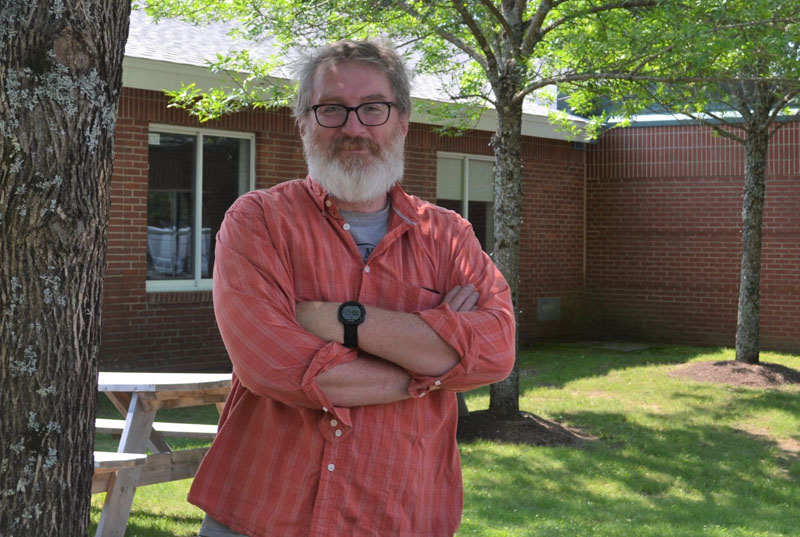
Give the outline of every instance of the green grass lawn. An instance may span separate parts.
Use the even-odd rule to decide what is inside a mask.
[[[465,511],[458,537],[474,536],[599,537],[769,537],[800,536],[800,386],[765,390],[704,384],[667,376],[672,368],[694,360],[732,360],[733,350],[662,346],[626,353],[586,344],[543,345],[521,354],[521,408],[537,415],[576,428],[596,439],[579,448],[518,446],[479,442],[461,446],[465,488]],[[195,536],[203,514],[184,500],[191,480],[143,487],[137,491],[126,537]],[[800,369],[800,357],[762,352],[762,360]],[[210,408],[176,411],[197,422],[214,422],[216,410]],[[467,394],[467,403],[472,411],[488,407],[488,388]],[[92,519],[96,524],[102,503],[102,495],[94,495]],[[97,449],[114,449],[111,439],[99,439]],[[113,407],[101,404],[102,417],[115,417]],[[163,412],[158,420],[178,419]]]

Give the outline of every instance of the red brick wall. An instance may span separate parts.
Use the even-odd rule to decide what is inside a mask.
[[[545,139],[527,138],[523,147],[523,173],[524,177],[521,251],[520,256],[519,329],[522,345],[531,343],[533,339],[581,334],[584,321],[584,263],[585,151],[574,149],[571,143]],[[537,299],[557,297],[560,301],[560,320],[537,320]]]
[[[730,140],[713,136],[708,128],[697,126],[634,127],[607,133],[589,150],[587,174],[587,242],[586,299],[587,335],[595,336],[733,346],[735,339],[741,248],[740,238],[744,165],[744,147]],[[762,258],[761,342],[764,348],[800,351],[800,125],[792,123],[779,132],[771,143],[768,168]]]
[[[520,284],[518,301],[520,342],[524,345],[532,343],[534,338],[576,334],[582,330],[583,316],[583,224],[585,151],[574,149],[569,142],[525,137],[522,148],[523,170],[523,199],[520,253]],[[407,140],[407,167],[405,185],[409,190],[427,199],[435,200],[436,155],[439,151],[492,156],[490,144],[491,133],[474,131],[460,137],[443,137],[436,134],[426,125],[413,125]],[[537,298],[558,297],[561,303],[561,319],[553,321],[537,321]],[[434,179],[421,181],[417,178],[428,177]]]
[[[189,369],[198,371],[230,368],[215,322],[210,291],[146,293],[146,245],[148,166],[148,128],[151,123],[256,132],[256,186],[262,188],[286,179],[304,176],[305,168],[293,121],[287,111],[237,114],[222,120],[200,124],[183,111],[168,108],[166,99],[162,93],[124,88],[117,121],[109,232],[108,266],[105,280],[101,366],[105,369]]]
[[[210,292],[146,293],[146,238],[148,167],[148,127],[152,123],[242,131],[256,134],[256,188],[263,188],[305,175],[305,164],[295,123],[288,110],[241,113],[202,125],[180,110],[167,107],[167,99],[159,92],[125,88],[121,99],[116,132],[116,155],[112,188],[108,260],[104,299],[104,324],[100,366],[105,369],[188,369],[197,371],[229,368],[229,364],[216,328]],[[533,336],[568,334],[580,329],[582,320],[584,153],[565,142],[525,138],[523,150],[525,190],[521,251],[520,332],[523,342],[529,342]],[[425,199],[436,201],[436,151],[442,151],[491,156],[490,133],[473,132],[458,138],[437,136],[428,126],[412,123],[407,141],[407,170],[404,182],[406,190]],[[544,296],[562,299],[562,321],[536,321],[536,299]]]

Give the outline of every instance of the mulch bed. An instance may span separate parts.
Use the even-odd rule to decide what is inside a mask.
[[[511,419],[498,419],[492,416],[488,410],[470,412],[468,416],[459,418],[457,439],[460,443],[474,441],[480,439],[506,443],[547,446],[578,445],[591,439],[578,431],[523,411]]]
[[[689,363],[672,371],[669,376],[685,378],[700,382],[718,383],[739,386],[763,388],[775,388],[787,385],[800,384],[800,371],[782,365],[771,363],[750,364],[734,361],[711,361]]]

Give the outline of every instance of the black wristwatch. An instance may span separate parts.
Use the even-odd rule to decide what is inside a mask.
[[[358,325],[364,322],[366,315],[366,311],[363,305],[355,301],[349,301],[341,304],[338,310],[338,318],[344,327],[344,346],[355,349],[358,345],[357,330]]]

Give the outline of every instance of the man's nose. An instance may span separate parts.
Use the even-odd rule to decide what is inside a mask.
[[[367,128],[363,125],[359,119],[355,110],[350,110],[344,125],[342,125],[341,129],[343,133],[350,135],[362,135],[366,132]]]

